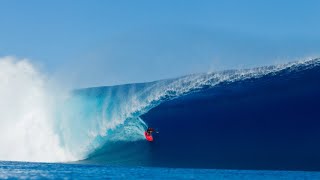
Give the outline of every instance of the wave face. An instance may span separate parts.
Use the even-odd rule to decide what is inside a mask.
[[[200,74],[187,76],[179,78],[148,83],[126,85],[85,89],[76,91],[76,96],[85,97],[94,102],[89,113],[96,113],[98,118],[102,120],[99,127],[103,127],[96,139],[98,145],[90,151],[86,159],[80,162],[99,164],[183,167],[248,169],[273,169],[320,170],[320,146],[318,142],[320,138],[319,108],[320,104],[320,59],[314,59],[284,65],[272,66],[245,70],[227,71],[219,73]],[[154,135],[155,142],[150,143],[144,140],[143,133],[147,126],[157,128],[161,132]]]

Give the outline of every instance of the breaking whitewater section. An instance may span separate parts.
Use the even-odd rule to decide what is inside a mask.
[[[319,152],[320,126],[319,118],[320,96],[320,59],[312,59],[279,65],[248,69],[189,75],[183,77],[152,82],[104,87],[89,88],[60,93],[47,86],[46,81],[27,61],[19,61],[8,58],[0,61],[1,95],[1,121],[0,160],[39,161],[52,162],[81,160],[80,163],[145,166],[253,169],[276,169],[319,170],[320,160]],[[144,140],[144,131],[149,126],[156,128],[160,133],[155,135],[153,144]]]

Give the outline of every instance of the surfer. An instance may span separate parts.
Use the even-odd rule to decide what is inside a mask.
[[[147,132],[147,135],[150,136],[151,136],[151,133],[155,131],[154,128],[151,128],[149,127],[146,132]]]
[[[146,140],[152,142],[153,140],[152,133],[156,131],[154,130],[156,129],[152,128],[149,127],[145,132],[145,134]],[[156,133],[158,133],[157,131]]]

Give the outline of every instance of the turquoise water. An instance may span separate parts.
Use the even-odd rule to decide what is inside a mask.
[[[17,162],[10,162],[0,161],[0,179],[10,179],[14,178],[23,179],[87,179],[160,179],[236,179],[312,179],[320,179],[320,172],[287,171],[269,171],[261,170],[263,171],[251,170],[228,170],[206,169],[193,169],[171,168],[161,168],[139,167],[125,167],[103,166],[76,164],[45,163]]]

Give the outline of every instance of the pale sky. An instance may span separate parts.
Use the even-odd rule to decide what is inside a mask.
[[[175,77],[192,73],[207,72],[237,68],[247,68],[264,65],[288,62],[307,57],[319,55],[320,45],[320,1],[300,1],[284,0],[280,1],[272,0],[267,1],[231,0],[222,1],[214,0],[170,0],[152,1],[148,0],[106,1],[102,0],[80,1],[63,0],[49,1],[34,0],[26,1],[0,1],[0,56],[15,56],[19,58],[27,58],[47,74],[72,84],[75,88],[150,81]]]

